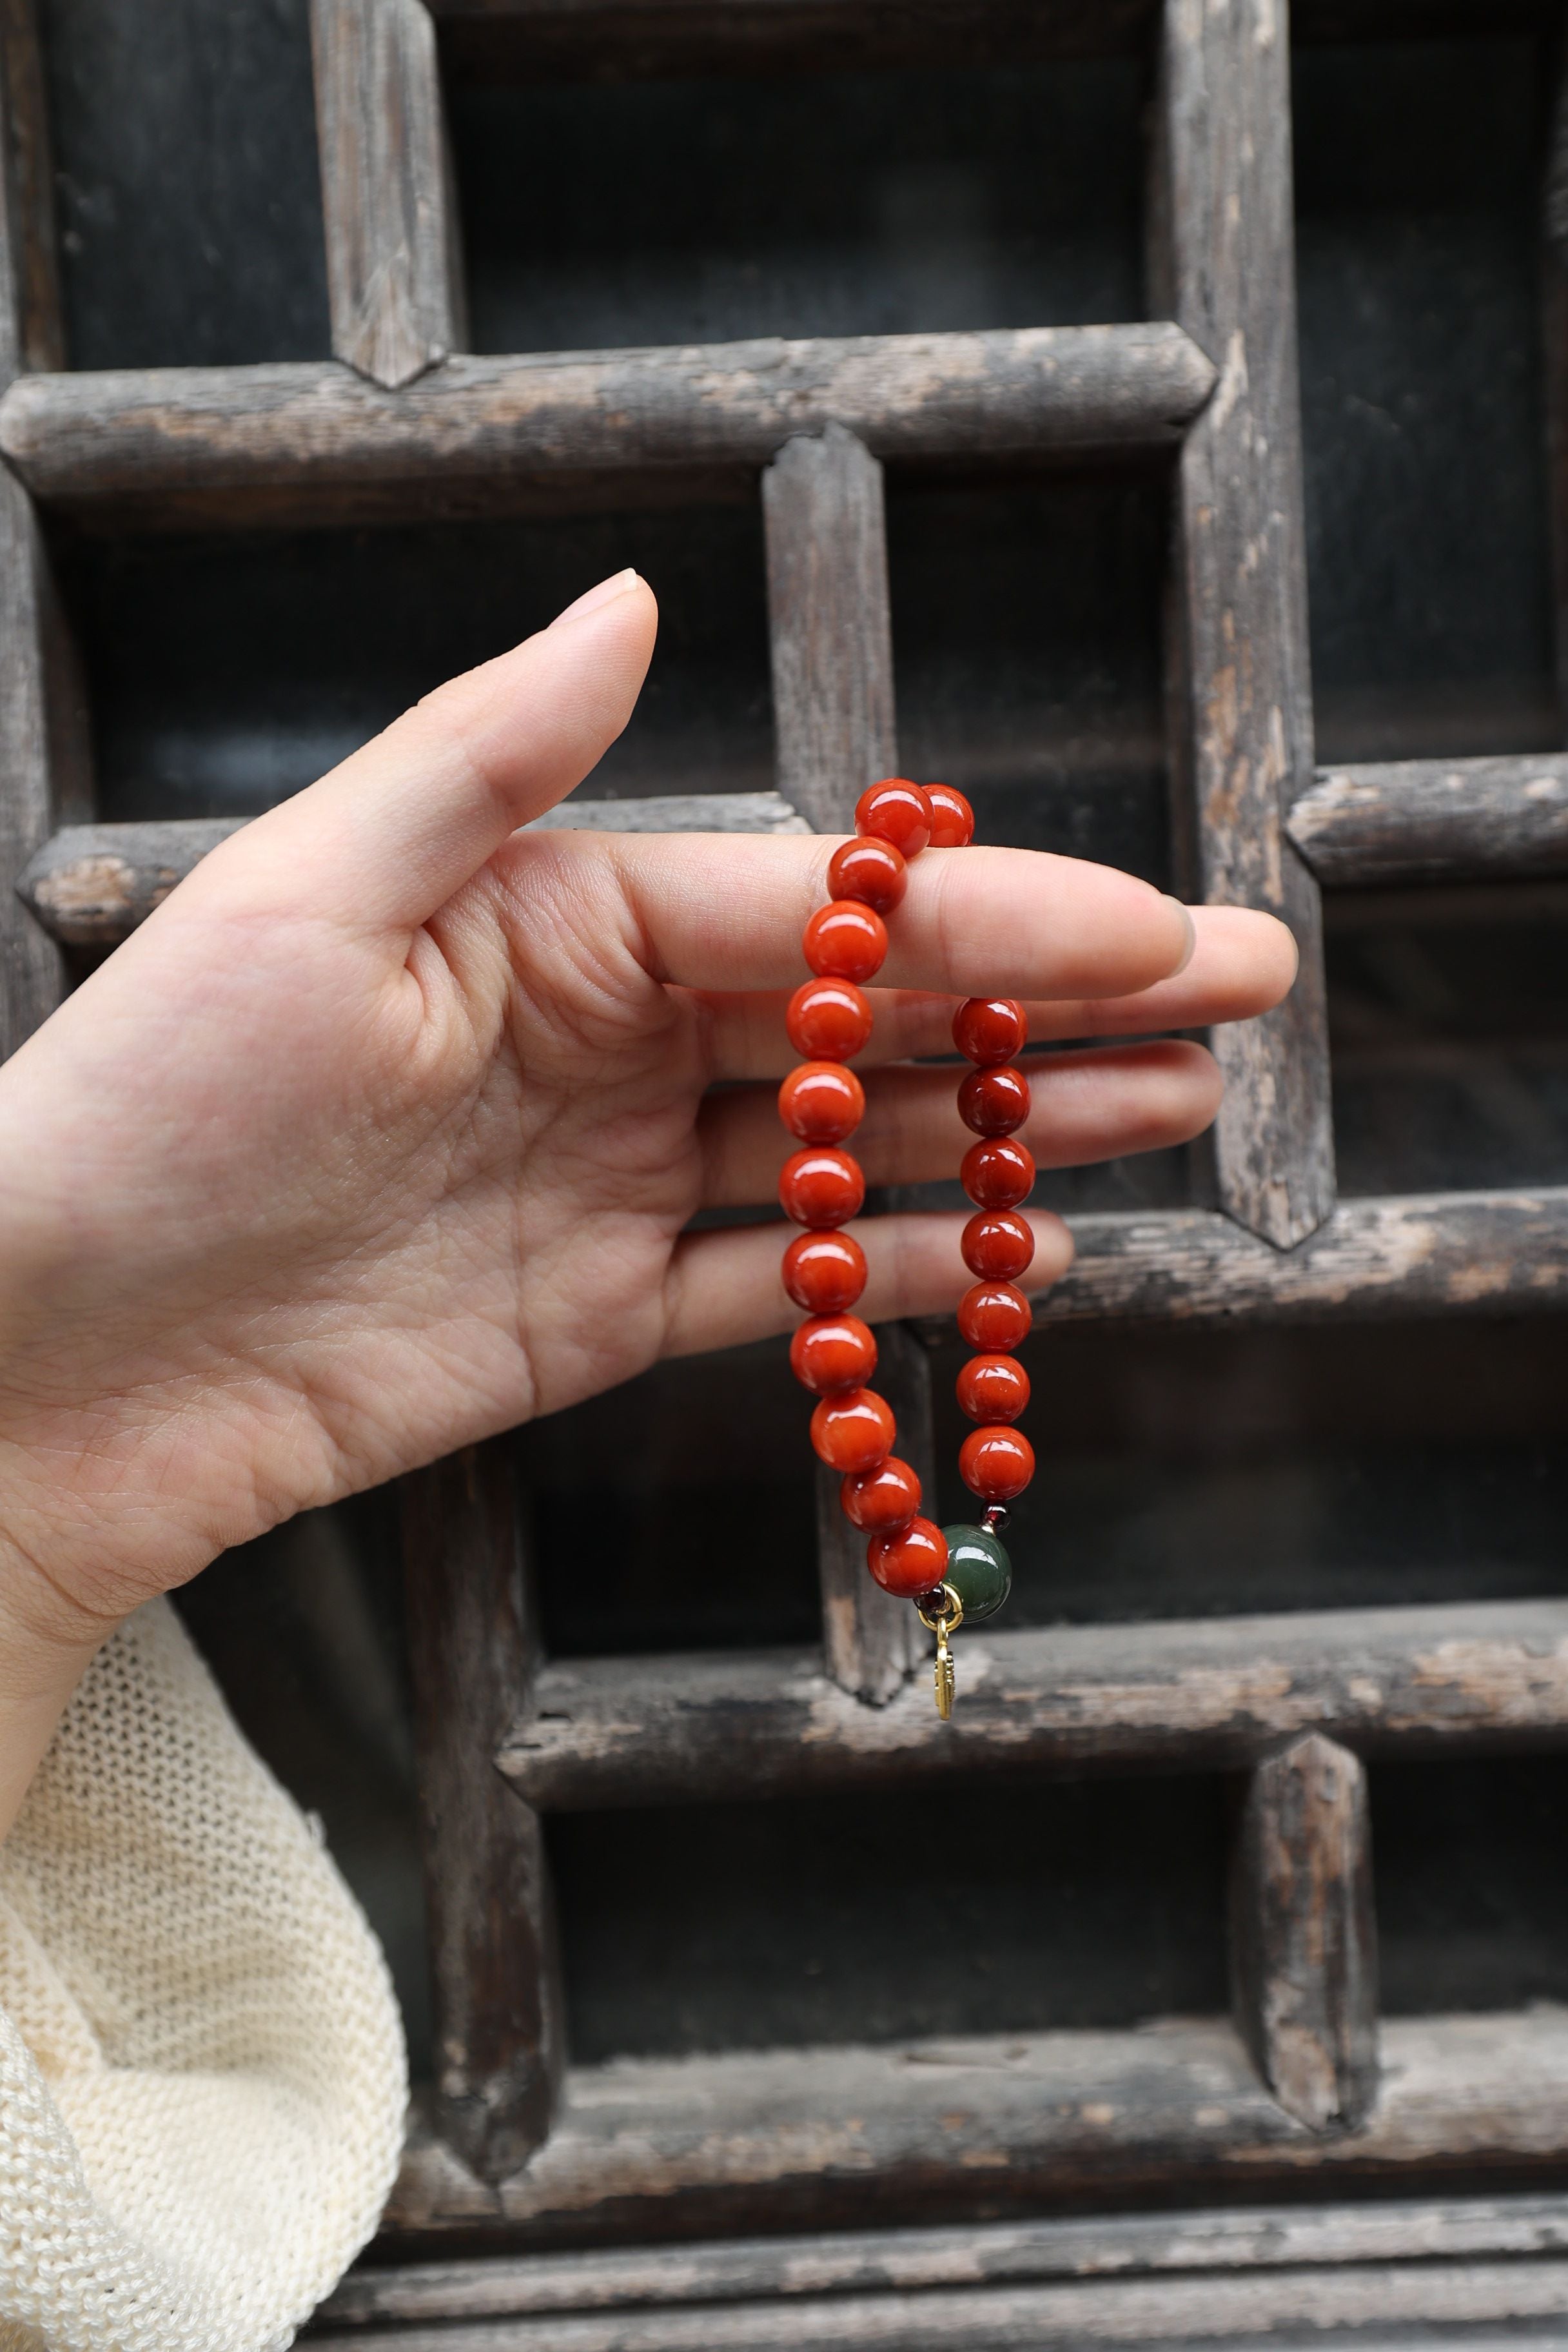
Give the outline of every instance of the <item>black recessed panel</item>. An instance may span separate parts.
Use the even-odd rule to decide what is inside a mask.
[[[668,1363],[598,1398],[533,1423],[519,1434],[520,1464],[531,1513],[532,1546],[546,1647],[556,1655],[671,1651],[818,1641],[821,1602],[816,1573],[814,1459],[807,1436],[812,1402],[789,1373],[785,1341]]]
[[[1084,1784],[1000,1782],[927,1788],[918,1797],[845,1795],[810,1801],[554,1818],[548,1830],[560,1900],[572,2053],[580,2063],[613,2057],[1123,2025],[1166,2013],[1215,2013],[1225,2008],[1223,1788],[1208,1780]]]
[[[1168,1618],[1311,1608],[1411,1605],[1568,1593],[1568,1325],[1546,1318],[1489,1323],[1463,1320],[1230,1330],[1039,1328],[1021,1351],[1034,1386],[1026,1426],[1037,1450],[1038,1472],[1005,1534],[1016,1572],[1007,1622],[1016,1624]],[[973,1522],[977,1509],[953,1467],[965,1427],[952,1391],[964,1354],[956,1344],[935,1356],[940,1503],[948,1519]]]
[[[527,87],[458,88],[450,97],[476,349],[500,352],[724,341],[767,335],[852,335],[1114,320],[1141,315],[1139,68],[1131,59],[1005,68]]]
[[[671,512],[412,529],[81,543],[70,551],[67,576],[86,658],[104,818],[252,814],[309,782],[446,677],[503,651],[599,580],[631,563],[652,583],[662,606],[658,648],[633,723],[594,774],[594,794],[767,788],[772,782],[772,731],[760,511],[749,504]]]
[[[1555,746],[1563,736],[1553,674],[1541,341],[1542,198],[1546,79],[1536,44],[1517,38],[1307,49],[1294,62],[1298,261],[1312,651],[1320,759],[1333,761],[1443,756]]]
[[[327,357],[330,341],[307,0],[42,0],[69,365],[78,368],[240,363]]]
[[[1568,1831],[1568,1759],[1559,1753],[1514,1758],[1374,1764],[1371,1775],[1374,1881],[1379,1933],[1382,2009],[1392,2015],[1519,2009],[1539,2001],[1568,2001],[1568,1877],[1561,1864]]]
[[[1350,1195],[1568,1183],[1568,887],[1555,886],[1342,896],[1329,901],[1326,938],[1336,1139],[1342,1191]]]

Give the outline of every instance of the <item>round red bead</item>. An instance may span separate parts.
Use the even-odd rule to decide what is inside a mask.
[[[815,1315],[838,1314],[854,1305],[864,1290],[868,1266],[860,1244],[850,1235],[833,1231],[802,1233],[793,1240],[784,1254],[782,1271],[784,1286],[793,1303]]]
[[[850,982],[834,979],[816,979],[797,988],[786,1009],[785,1026],[793,1048],[806,1058],[845,1062],[864,1048],[871,1034],[873,1023],[872,1008],[861,991]]]
[[[973,1357],[959,1373],[956,1383],[957,1401],[968,1419],[986,1423],[1012,1423],[1026,1407],[1031,1391],[1028,1375],[1015,1357],[1005,1354],[984,1354]]]
[[[1026,1270],[1034,1256],[1035,1240],[1029,1222],[1010,1211],[983,1211],[967,1222],[961,1244],[964,1263],[971,1272],[982,1279],[1011,1281]]]
[[[981,1282],[969,1288],[961,1300],[956,1313],[961,1334],[971,1347],[988,1353],[1014,1349],[1032,1328],[1032,1312],[1028,1300],[1013,1284],[1005,1282]]]
[[[1010,1428],[981,1427],[972,1432],[960,1448],[960,1469],[965,1484],[984,1501],[994,1503],[1006,1502],[1024,1491],[1033,1477],[1036,1465],[1033,1446],[1022,1433]]]
[[[1025,1200],[1035,1184],[1036,1164],[1028,1149],[1013,1139],[995,1139],[976,1143],[966,1154],[961,1167],[961,1181],[970,1199],[982,1208],[1011,1208]]]
[[[865,1094],[859,1078],[837,1062],[810,1062],[801,1065],[785,1078],[779,1090],[778,1108],[784,1124],[798,1139],[814,1143],[841,1143],[858,1124],[865,1111]]]
[[[871,1576],[885,1590],[900,1598],[917,1599],[941,1587],[947,1564],[948,1548],[941,1529],[928,1519],[918,1517],[899,1531],[874,1536],[868,1548],[868,1563]]]
[[[952,1021],[952,1034],[955,1045],[973,1064],[988,1067],[1005,1064],[1022,1049],[1028,1033],[1022,1005],[1015,1000],[970,999],[961,1005]]]
[[[889,842],[873,835],[847,841],[834,853],[828,867],[828,885],[833,899],[860,901],[884,916],[900,902],[907,886],[907,863],[900,851]]]
[[[932,813],[931,845],[943,848],[966,846],[973,838],[975,820],[972,807],[963,794],[952,786],[937,782],[925,787]]]
[[[885,960],[888,945],[887,929],[874,909],[855,899],[837,900],[816,911],[806,923],[802,946],[807,965],[816,975],[860,982],[871,978]]]
[[[856,1528],[867,1533],[883,1533],[907,1526],[919,1511],[921,1496],[921,1483],[911,1466],[898,1457],[890,1455],[872,1471],[844,1477],[840,1490],[841,1505],[846,1516]]]
[[[799,1328],[792,1339],[790,1356],[791,1369],[802,1385],[821,1396],[864,1386],[875,1370],[878,1352],[876,1340],[868,1327],[854,1315],[834,1315],[815,1318]]]
[[[872,1390],[859,1389],[825,1398],[815,1409],[811,1422],[811,1440],[817,1455],[832,1468],[843,1473],[861,1473],[876,1468],[890,1453],[896,1433],[893,1413],[884,1400]]]
[[[858,835],[879,837],[892,844],[907,860],[923,850],[931,837],[932,814],[931,804],[923,788],[906,779],[889,778],[869,786],[859,797],[856,810],[856,828]]]
[[[787,1160],[780,1175],[778,1197],[785,1214],[795,1222],[813,1229],[833,1228],[857,1215],[865,1199],[865,1179],[858,1163],[847,1151],[818,1145],[797,1151]]]
[[[1007,1136],[1023,1124],[1030,1112],[1030,1085],[1020,1070],[1011,1066],[972,1070],[958,1087],[958,1108],[964,1124],[984,1137]]]

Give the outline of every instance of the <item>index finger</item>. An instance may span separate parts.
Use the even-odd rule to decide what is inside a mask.
[[[1109,867],[1039,851],[971,847],[928,850],[911,864],[905,898],[887,920],[890,949],[877,981],[883,986],[1035,998],[1119,996],[1145,989],[1180,971],[1193,952],[1194,930],[1185,908],[1145,882]],[[659,980],[704,991],[747,991],[792,986],[805,976],[800,944],[805,921],[827,898],[826,867],[837,841],[830,837],[685,835],[603,835],[556,833],[518,836],[505,853],[517,886],[527,894],[530,867],[562,856],[584,862],[579,880],[589,885],[594,859],[607,862],[627,899],[645,966]]]

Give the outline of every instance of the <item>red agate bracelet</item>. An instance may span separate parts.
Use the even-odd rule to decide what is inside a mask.
[[[959,1404],[977,1424],[960,1448],[960,1473],[986,1507],[980,1524],[940,1528],[921,1514],[921,1480],[894,1453],[895,1417],[869,1382],[879,1352],[872,1330],[852,1312],[868,1276],[863,1250],[842,1228],[864,1204],[865,1177],[846,1144],[866,1109],[862,1083],[847,1064],[869,1042],[874,1016],[862,987],[882,966],[889,940],[884,920],[905,895],[908,864],[927,846],[963,847],[972,840],[974,817],[966,798],[953,788],[886,778],[863,793],[856,811],[857,835],[836,850],[827,871],[833,898],[806,922],[803,949],[814,978],[795,992],[785,1013],[790,1044],[805,1058],[780,1086],[779,1114],[799,1145],[782,1171],[778,1195],[786,1215],[802,1227],[783,1255],[784,1287],[807,1316],[791,1343],[795,1377],[821,1399],[812,1416],[811,1441],[821,1460],[842,1474],[841,1505],[852,1523],[868,1535],[868,1567],[887,1591],[911,1600],[938,1639],[934,1688],[940,1715],[950,1716],[955,1683],[948,1637],[964,1622],[980,1622],[1003,1607],[1011,1588],[1011,1565],[996,1530],[1035,1472],[1033,1447],[1014,1423],[1029,1400],[1029,1378],[1012,1351],[1031,1328],[1031,1306],[1016,1283],[1034,1257],[1033,1229],[1016,1211],[1034,1185],[1035,1161],[1015,1135],[1031,1108],[1028,1080],[1011,1062],[1027,1034],[1022,1007],[1013,999],[969,999],[953,1018],[953,1041],[973,1066],[958,1087],[959,1115],[978,1139],[962,1161],[962,1181],[977,1211],[963,1231],[962,1255],[975,1280],[958,1306],[959,1329],[975,1352],[957,1379]]]

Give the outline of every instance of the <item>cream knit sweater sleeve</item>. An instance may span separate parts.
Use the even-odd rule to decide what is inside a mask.
[[[310,1824],[247,1748],[166,1601],[141,1610],[101,1652],[78,1692],[0,1855],[0,2352],[258,2352],[284,2346],[373,2231],[397,2163],[406,2098],[400,2023],[380,1951]]]

